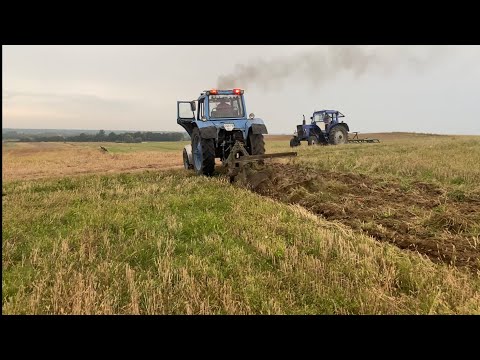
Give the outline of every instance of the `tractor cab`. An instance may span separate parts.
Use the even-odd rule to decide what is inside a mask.
[[[177,101],[177,123],[185,129],[191,137],[193,130],[196,126],[201,129],[207,127],[218,129],[228,128],[233,126],[237,129],[245,129],[248,121],[254,120],[254,116],[252,113],[247,119],[244,95],[244,89],[221,90],[213,89],[202,92],[196,101]]]
[[[345,117],[345,115],[340,112],[336,110],[322,110],[318,111],[315,111],[310,119],[312,120],[311,124],[318,124],[316,125],[322,128],[322,130],[327,131],[329,126],[332,126],[340,122],[339,119]],[[321,123],[325,124],[323,125],[325,126],[320,126]]]
[[[209,114],[209,118],[213,120],[229,119],[240,118],[245,118],[244,111],[243,100],[240,95],[226,94],[222,95],[220,94],[218,95],[210,95],[208,102]]]

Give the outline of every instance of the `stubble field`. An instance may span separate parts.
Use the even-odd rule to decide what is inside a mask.
[[[244,187],[230,184],[221,170],[212,178],[198,177],[183,169],[181,155],[182,143],[107,144],[89,143],[3,143],[2,170],[2,313],[109,314],[198,314],[287,314],[480,313],[480,137],[440,136],[413,134],[375,134],[383,141],[379,144],[354,144],[335,146],[298,147],[296,159],[271,161],[262,171],[262,179]],[[290,151],[287,137],[267,137],[267,152]]]

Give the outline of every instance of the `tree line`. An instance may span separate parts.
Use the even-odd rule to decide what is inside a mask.
[[[177,132],[153,133],[155,132],[143,132],[119,133],[111,132],[107,135],[104,130],[100,130],[97,134],[92,134],[82,133],[78,135],[72,136],[48,135],[47,134],[29,135],[14,133],[1,134],[3,139],[15,139],[21,142],[112,142],[135,143],[139,143],[145,141],[179,141],[184,140],[185,137],[183,133]]]

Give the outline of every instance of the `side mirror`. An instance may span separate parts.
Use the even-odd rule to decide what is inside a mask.
[[[196,105],[195,101],[192,101],[191,103],[190,101],[191,107],[192,112],[196,111]]]

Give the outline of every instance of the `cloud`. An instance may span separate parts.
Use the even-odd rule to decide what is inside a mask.
[[[53,123],[58,127],[64,126],[69,127],[73,122],[77,124],[83,124],[88,127],[102,127],[102,122],[114,127],[116,123],[124,124],[132,121],[134,111],[142,113],[142,106],[128,99],[116,98],[106,98],[90,94],[72,93],[60,94],[62,93],[45,93],[22,91],[6,91],[3,100],[2,110],[4,118],[7,122],[17,122],[20,124],[39,124],[34,127],[47,127],[43,124],[49,123]],[[33,125],[21,125],[30,127]]]
[[[117,98],[106,98],[95,95],[88,94],[74,93],[59,94],[55,93],[45,93],[21,91],[6,91],[3,97],[10,101],[11,100],[19,100],[29,102],[51,104],[69,104],[71,105],[76,104],[80,106],[87,105],[94,106],[109,107],[114,106],[116,107],[127,108],[133,105],[130,100]]]

